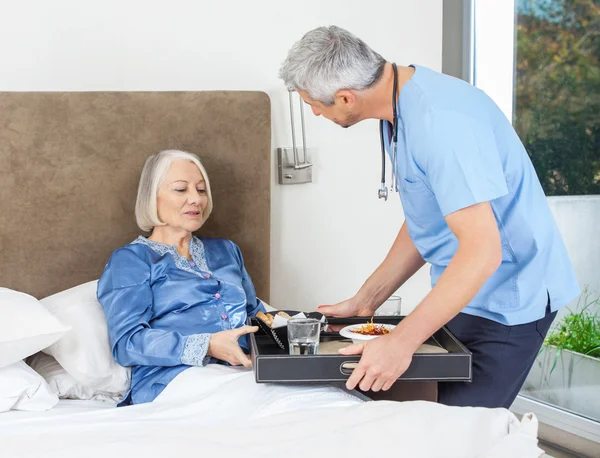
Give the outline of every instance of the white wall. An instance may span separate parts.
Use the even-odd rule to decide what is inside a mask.
[[[400,64],[419,63],[440,71],[442,59],[442,0],[383,0],[375,4],[360,0],[308,0],[293,3],[281,0],[189,1],[110,0],[98,1],[56,0],[52,2],[2,0],[0,36],[0,91],[185,90],[261,90],[268,93],[272,100],[273,156],[276,146],[288,146],[291,142],[286,91],[277,76],[279,66],[291,45],[307,31],[317,26],[335,24],[351,30],[387,58]],[[377,200],[380,160],[376,121],[365,122],[347,131],[311,114],[306,121],[308,146],[316,148],[313,184],[283,187],[277,184],[273,159],[272,194],[272,305],[310,310],[320,304],[342,300],[353,294],[384,257],[404,219],[397,195],[386,203]],[[401,292],[406,310],[414,307],[429,289],[428,272],[424,268]]]

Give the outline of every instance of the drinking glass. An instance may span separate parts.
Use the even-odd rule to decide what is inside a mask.
[[[287,322],[288,331],[289,353],[291,355],[313,355],[318,354],[318,350],[320,334],[320,321],[314,318],[293,318]]]
[[[375,316],[401,316],[401,297],[393,295],[382,304],[375,312]]]

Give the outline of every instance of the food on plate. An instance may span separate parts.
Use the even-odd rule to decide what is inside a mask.
[[[372,317],[370,322],[365,324],[360,327],[352,329],[351,332],[363,335],[373,336],[377,336],[384,335],[390,333],[390,331],[385,325],[379,324],[375,324]]]
[[[271,327],[273,323],[274,317],[269,313],[258,312],[256,316],[260,319],[266,324],[270,327]]]
[[[279,316],[285,319],[290,320],[292,317],[288,314],[286,312],[280,311],[276,314]]]

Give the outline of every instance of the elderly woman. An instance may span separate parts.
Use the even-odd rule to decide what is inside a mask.
[[[245,269],[240,249],[230,240],[198,238],[192,235],[208,219],[213,207],[208,175],[197,156],[183,151],[168,150],[154,154],[146,160],[140,179],[135,212],[138,226],[151,234],[148,238],[140,237],[113,253],[99,281],[97,295],[106,315],[113,356],[122,366],[132,366],[132,386],[121,405],[153,401],[179,373],[192,366],[203,366],[211,362],[249,367],[251,363],[245,351],[248,347],[247,334],[258,329],[245,325],[246,318],[264,310],[262,303],[258,300],[251,280]]]

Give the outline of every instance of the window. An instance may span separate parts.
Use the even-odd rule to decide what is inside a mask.
[[[472,82],[493,98],[513,124],[534,165],[566,244],[580,284],[585,291],[579,299],[561,311],[514,407],[515,411],[534,411],[542,421],[600,443],[600,303],[600,244],[598,240],[600,217],[600,5],[597,0],[504,0],[496,2],[471,0],[472,34],[469,43],[472,54]]]
[[[514,110],[513,123],[531,157],[543,187],[547,195],[575,195],[600,194],[600,5],[595,0],[518,0],[516,6],[516,67],[514,85]]]

